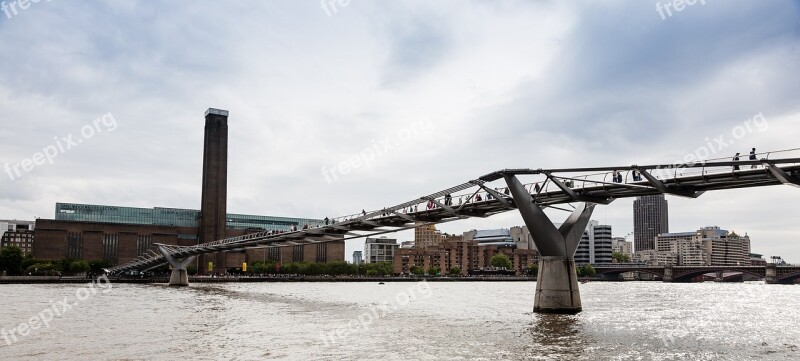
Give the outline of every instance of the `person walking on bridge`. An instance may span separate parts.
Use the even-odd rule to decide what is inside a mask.
[[[739,159],[740,154],[741,153],[737,152],[732,160],[733,162],[737,162],[741,159]],[[733,170],[736,171],[740,170],[739,165],[735,164],[733,166]]]
[[[756,148],[752,148],[752,149],[749,156],[749,160],[753,161],[757,160],[756,152]],[[751,164],[751,169],[756,169],[758,165],[754,164],[752,166]]]

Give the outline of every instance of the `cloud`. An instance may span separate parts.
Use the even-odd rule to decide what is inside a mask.
[[[202,2],[188,6],[166,2],[124,1],[109,3],[42,2],[10,19],[0,16],[0,61],[6,64],[0,72],[0,163],[15,163],[110,111],[120,123],[118,131],[97,136],[14,182],[0,178],[0,218],[51,217],[56,201],[122,205],[192,208],[199,206],[203,113],[208,106],[230,110],[229,210],[233,212],[322,218],[393,205],[500,169],[673,162],[761,112],[769,121],[768,131],[754,132],[719,153],[720,158],[755,145],[761,150],[794,148],[800,123],[795,76],[799,72],[798,5],[788,0],[759,4],[742,1],[697,4],[662,21],[652,3],[475,2],[353,2],[329,16],[316,3]],[[751,234],[754,247],[800,261],[800,251],[784,242],[799,233],[787,224],[795,189],[777,188],[710,193],[697,200],[672,202],[673,230],[686,231],[713,224]],[[419,136],[332,183],[327,183],[320,169],[334,166],[423,118],[430,119],[433,133]],[[622,200],[596,211],[595,218],[614,227],[614,234],[625,235],[632,226],[630,201]],[[521,224],[518,214],[508,213],[494,218],[450,223],[440,228],[454,234],[473,228],[507,227]],[[360,241],[350,241],[347,255],[360,246]],[[397,235],[403,240],[411,239],[408,232]],[[734,198],[744,209],[729,205]]]

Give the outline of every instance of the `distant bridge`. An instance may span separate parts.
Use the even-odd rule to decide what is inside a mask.
[[[371,236],[474,217],[486,217],[516,209],[520,212],[541,256],[534,311],[564,313],[579,312],[581,308],[573,257],[578,244],[596,204],[608,204],[619,198],[664,194],[695,198],[708,191],[781,185],[786,184],[800,187],[800,158],[769,159],[775,154],[784,155],[794,149],[760,154],[761,160],[727,161],[708,161],[691,164],[667,164],[555,169],[507,169],[494,172],[464,183],[390,207],[334,218],[327,224],[319,227],[286,232],[267,231],[190,246],[156,244],[157,251],[151,251],[131,262],[106,270],[112,274],[133,270],[149,270],[169,262],[173,269],[170,285],[188,285],[187,267],[195,255],[269,247],[290,246]],[[543,211],[546,207],[572,213],[558,230]],[[536,176],[541,180],[523,184],[518,180],[522,176]],[[571,210],[558,205],[576,203]],[[504,183],[492,184],[502,179]]]
[[[696,277],[710,273],[729,272],[748,274],[766,280],[766,283],[774,284],[779,283],[793,283],[796,279],[800,278],[800,266],[776,266],[771,264],[764,266],[738,266],[734,265],[722,266],[648,266],[624,264],[606,264],[595,266],[596,274],[600,276],[611,276],[611,278],[616,277],[624,273],[637,272],[650,274],[662,279],[665,282],[680,282],[689,281]]]

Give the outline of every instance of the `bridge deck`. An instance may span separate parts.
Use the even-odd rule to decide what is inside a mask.
[[[492,182],[502,179],[505,174],[538,176],[539,181],[525,184],[537,205],[559,209],[556,205],[575,202],[607,204],[615,199],[658,194],[672,194],[689,197],[697,197],[706,191],[769,186],[784,184],[800,186],[800,158],[731,162],[707,162],[698,164],[633,166],[565,169],[510,169],[494,172],[479,178],[408,202],[378,210],[334,218],[329,224],[320,227],[281,233],[271,231],[250,234],[187,247],[164,245],[175,258],[182,258],[202,254],[277,246],[288,246],[364,237],[414,228],[426,224],[436,224],[473,217],[485,217],[515,209],[514,199],[507,192],[506,185],[492,186]],[[165,258],[156,252],[151,251],[133,262],[108,269],[111,273],[155,268],[166,263]],[[621,182],[612,181],[612,174],[625,174]],[[758,167],[754,169],[732,170],[734,165],[744,168]]]

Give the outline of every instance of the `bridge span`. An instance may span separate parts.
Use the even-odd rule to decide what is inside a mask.
[[[539,270],[534,312],[576,313],[582,310],[573,256],[596,204],[610,204],[614,199],[660,194],[670,194],[683,197],[696,198],[708,191],[781,185],[800,187],[800,158],[774,158],[799,149],[759,154],[760,160],[730,161],[707,161],[689,164],[667,164],[555,169],[506,169],[493,172],[473,180],[393,206],[334,218],[319,227],[285,232],[266,231],[185,247],[161,244],[132,262],[107,269],[111,274],[133,270],[148,270],[169,263],[173,269],[170,285],[188,285],[187,267],[193,257],[203,254],[259,248],[289,246],[365,237],[411,229],[423,225],[444,223],[474,217],[486,217],[516,209],[520,212],[540,254]],[[568,212],[570,216],[557,229],[544,212],[547,207]],[[523,182],[522,177],[534,178]]]
[[[594,266],[597,275],[607,278],[614,278],[619,276],[624,273],[638,272],[652,275],[662,279],[665,282],[687,282],[698,276],[713,273],[728,272],[732,272],[751,275],[763,279],[769,284],[790,284],[800,277],[800,266],[777,266],[773,264],[769,264],[765,266],[739,266],[735,265],[717,266],[647,266],[627,264],[607,264]]]

